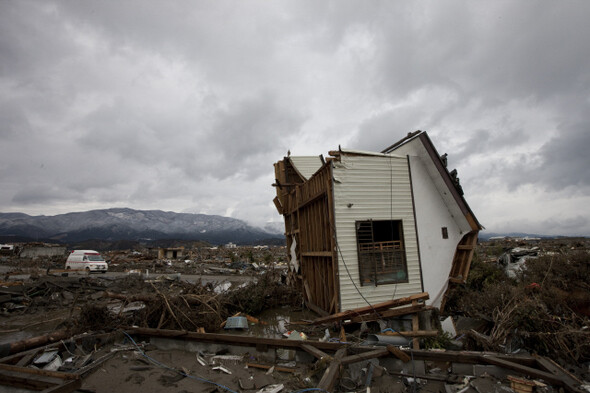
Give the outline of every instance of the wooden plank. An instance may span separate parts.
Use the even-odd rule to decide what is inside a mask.
[[[103,363],[112,358],[117,353],[115,352],[110,352],[106,354],[95,360],[91,363],[83,367],[76,371],[76,374],[82,377],[84,377],[91,373],[93,371],[99,366]]]
[[[387,345],[387,350],[393,355],[404,362],[405,363],[409,362],[411,359],[411,357],[401,350],[393,345]]]
[[[284,214],[284,210],[282,205],[281,204],[280,200],[277,195],[273,200],[273,204],[274,203],[277,210],[279,214],[283,215]]]
[[[61,379],[38,375],[28,374],[5,370],[0,370],[0,385],[9,386],[37,391],[49,388],[62,383]]]
[[[22,367],[6,364],[0,364],[0,369],[19,373],[35,375],[61,379],[69,379],[71,380],[80,378],[77,374],[62,372],[39,369],[34,368]]]
[[[532,367],[536,366],[536,360],[530,356],[526,355],[506,355],[493,352],[465,351],[452,351],[448,350],[442,351],[420,350],[407,350],[403,350],[407,355],[412,355],[414,359],[419,360],[433,361],[454,362],[473,364],[483,364],[482,356],[489,355],[505,360]]]
[[[416,334],[419,330],[419,318],[417,313],[416,313],[412,315],[412,332]],[[412,342],[413,350],[420,349],[420,345],[419,340],[418,338],[413,338]],[[416,301],[412,301],[412,306],[416,306],[417,302]],[[415,337],[417,336],[412,336]]]
[[[352,363],[354,363],[365,360],[381,357],[389,355],[390,353],[387,348],[383,347],[384,348],[380,348],[360,354],[356,354],[352,355],[342,358],[341,362],[344,366]]]
[[[205,342],[211,342],[221,344],[236,345],[255,346],[258,344],[264,344],[274,348],[299,348],[304,344],[310,345],[323,350],[335,351],[345,346],[345,344],[314,341],[303,341],[279,339],[224,334],[210,333],[201,333],[171,330],[147,328],[129,327],[125,329],[128,334],[142,335],[156,337],[164,337]]]
[[[330,392],[334,391],[334,386],[340,375],[340,369],[342,365],[341,359],[345,357],[347,352],[346,348],[340,348],[336,353],[333,361],[329,365],[321,379],[317,387],[318,390],[324,390]]]
[[[472,250],[475,248],[471,245],[458,245],[457,248],[459,250]]]
[[[23,367],[27,366],[33,359],[36,355],[40,349],[36,349],[38,350],[34,350],[22,357],[16,364],[16,366]]]
[[[301,256],[306,257],[332,257],[332,252],[330,251],[304,251],[306,252],[301,252]]]
[[[273,366],[254,363],[246,363],[246,366],[249,367],[268,370],[274,367],[274,370],[283,372],[294,373],[298,370],[297,369],[278,366]]]
[[[405,315],[411,314],[422,311],[436,308],[431,306],[427,306],[423,303],[421,303],[417,306],[410,306],[397,308],[380,312],[378,317],[372,314],[360,316],[351,318],[350,321],[345,322],[344,324],[357,323],[375,321],[384,318],[390,318]]]
[[[566,387],[570,390],[575,391],[576,387],[583,383],[579,379],[556,363],[551,359],[536,355],[535,354],[535,358],[540,368],[557,376],[560,376],[564,383]]]
[[[312,310],[321,315],[327,316],[328,314],[325,310],[321,309],[321,308],[310,301],[305,301],[305,305]],[[313,324],[313,321],[311,321],[310,324]]]
[[[376,304],[342,312],[324,317],[318,318],[312,321],[313,324],[319,324],[337,321],[339,320],[348,319],[361,315],[384,310],[412,303],[413,301],[422,300],[426,300],[429,298],[429,294],[425,292],[407,297],[388,301]]]
[[[54,387],[50,387],[40,392],[43,393],[70,393],[75,391],[80,388],[82,383],[80,379],[75,380],[69,381],[59,385],[55,385]]]
[[[315,347],[311,345],[305,344],[301,344],[301,348],[313,356],[318,359],[321,359],[328,356],[326,353]]]
[[[381,335],[393,336],[412,337],[435,337],[439,334],[438,330],[415,330],[417,331],[412,330],[414,331],[410,331],[394,332],[389,331],[378,333]]]
[[[510,370],[518,372],[532,378],[540,378],[551,384],[554,384],[559,386],[563,386],[565,385],[564,381],[561,377],[548,372],[539,370],[534,368],[515,363],[510,361],[501,359],[495,356],[489,355],[485,355],[481,357],[483,362],[494,365],[502,367]]]

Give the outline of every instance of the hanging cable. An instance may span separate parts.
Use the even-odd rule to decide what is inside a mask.
[[[154,364],[160,367],[167,369],[185,377],[196,380],[206,383],[214,385],[228,392],[233,393],[238,393],[228,387],[206,379],[199,377],[193,376],[162,363],[155,359],[147,355],[139,346],[135,341],[127,332],[123,331],[124,334],[129,338],[136,348],[140,354]]]

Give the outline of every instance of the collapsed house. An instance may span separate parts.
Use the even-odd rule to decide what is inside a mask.
[[[66,246],[59,245],[55,244],[39,243],[27,243],[20,249],[19,258],[32,258],[55,257],[66,257]]]
[[[176,259],[183,258],[184,256],[184,247],[170,247],[166,248],[159,248],[158,251],[158,259]]]
[[[441,307],[449,283],[465,282],[469,270],[479,230],[483,229],[465,200],[455,170],[449,172],[446,167],[446,156],[439,155],[426,132],[416,131],[379,153],[339,149],[329,152],[330,156],[297,157],[289,155],[275,164],[276,208],[284,217],[290,271],[289,281],[301,288],[307,306],[322,314],[331,314],[423,292],[431,294],[428,304]]]

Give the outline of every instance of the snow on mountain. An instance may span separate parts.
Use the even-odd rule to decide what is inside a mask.
[[[196,240],[202,240],[220,243],[229,241],[240,242],[251,242],[259,239],[276,238],[278,233],[255,228],[240,220],[221,216],[200,214],[167,212],[158,210],[137,210],[126,208],[109,209],[70,213],[51,216],[31,216],[21,213],[0,213],[0,235],[24,236],[36,239],[42,238],[59,240],[63,242],[93,239],[119,240],[124,239],[151,239],[174,238]]]

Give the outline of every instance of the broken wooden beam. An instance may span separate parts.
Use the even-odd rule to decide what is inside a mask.
[[[330,392],[334,391],[334,386],[340,375],[341,367],[342,366],[341,359],[345,357],[347,352],[346,348],[340,348],[336,353],[332,362],[328,366],[317,387],[318,390],[324,390]]]
[[[367,306],[330,315],[324,317],[320,317],[310,322],[313,324],[318,324],[327,323],[349,319],[366,314],[375,313],[408,304],[410,304],[415,301],[429,299],[429,294],[426,292],[403,298],[388,301],[369,306]]]
[[[72,380],[59,385],[56,385],[52,387],[50,387],[40,392],[41,393],[70,393],[75,391],[80,388],[82,384],[80,379],[76,379],[78,380]]]
[[[13,354],[50,343],[62,340],[71,337],[71,332],[65,329],[62,329],[48,334],[27,339],[11,343],[8,352],[9,354]]]
[[[483,363],[486,363],[501,367],[506,369],[518,372],[531,378],[539,378],[551,384],[564,387],[571,392],[577,393],[582,391],[574,385],[570,383],[563,377],[546,371],[542,371],[535,368],[526,366],[506,360],[490,355],[483,355],[481,358]]]
[[[415,331],[404,331],[400,332],[394,331],[387,331],[379,333],[379,335],[395,336],[410,337],[434,337],[438,336],[439,332],[438,330],[417,330]]]
[[[387,345],[387,350],[393,355],[404,362],[405,363],[409,362],[411,359],[411,357],[401,350],[395,346],[393,345]]]
[[[327,354],[319,349],[312,345],[304,344],[302,344],[301,347],[302,349],[318,359],[321,359],[328,356]]]
[[[271,365],[266,365],[254,363],[246,363],[246,366],[249,367],[261,369],[270,370],[271,368],[276,371],[292,373],[296,373],[297,369],[293,368]]]
[[[381,311],[378,316],[370,314],[366,315],[363,315],[351,318],[350,321],[345,322],[345,324],[367,322],[376,321],[383,318],[390,318],[402,316],[422,311],[436,309],[432,306],[427,306],[423,303],[421,303],[416,306],[412,306],[400,307],[392,309]]]
[[[20,373],[42,376],[61,379],[69,379],[71,380],[79,378],[79,375],[72,373],[53,371],[34,368],[24,367],[0,363],[0,370],[5,370]]]
[[[234,345],[254,346],[262,344],[272,347],[279,348],[292,348],[297,349],[306,344],[324,350],[335,351],[348,344],[313,341],[286,340],[284,339],[264,338],[252,336],[247,336],[223,334],[211,333],[201,333],[173,330],[133,327],[129,327],[124,330],[130,334],[158,337],[178,338],[185,340],[220,343]]]
[[[53,387],[60,384],[64,381],[58,378],[57,378],[40,375],[36,375],[27,373],[23,373],[15,371],[0,370],[0,385],[8,386],[38,391]]]
[[[365,352],[360,354],[356,354],[345,357],[341,360],[342,365],[345,365],[375,358],[386,356],[391,353],[386,348],[379,348],[374,350]]]

